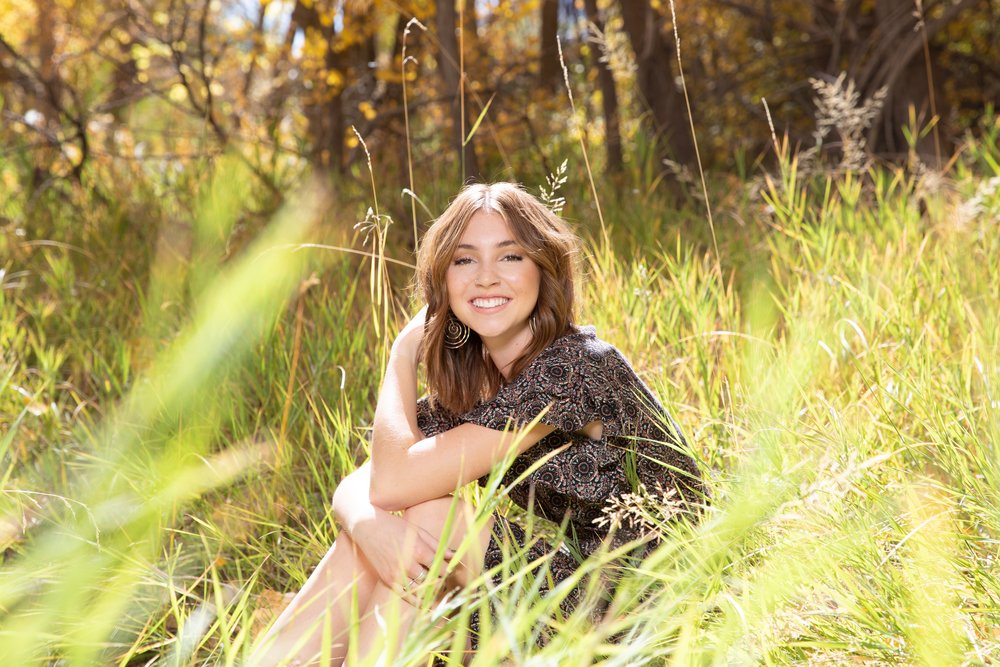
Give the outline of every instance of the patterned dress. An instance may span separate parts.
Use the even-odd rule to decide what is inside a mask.
[[[425,397],[417,403],[417,424],[427,438],[467,422],[498,430],[526,424],[548,407],[541,421],[557,429],[518,456],[503,477],[503,485],[510,486],[541,458],[552,456],[510,489],[509,498],[521,508],[558,524],[567,521],[567,542],[555,549],[543,541],[536,541],[526,553],[529,561],[547,555],[549,576],[557,583],[574,572],[582,559],[594,552],[610,536],[607,522],[596,523],[611,502],[636,491],[636,482],[640,482],[652,493],[676,488],[678,499],[698,505],[703,500],[700,475],[677,425],[617,349],[596,337],[594,327],[575,327],[545,349],[516,377],[495,395],[460,417],[432,404]],[[504,541],[513,539],[522,547],[526,537],[521,527],[498,516],[483,564],[489,570],[503,563]],[[611,535],[612,547],[639,537],[639,528],[624,524]],[[601,439],[592,439],[581,433],[585,426],[596,421],[602,424]],[[562,604],[568,612],[576,603],[581,592],[573,591]],[[473,630],[478,630],[478,619],[473,618]]]

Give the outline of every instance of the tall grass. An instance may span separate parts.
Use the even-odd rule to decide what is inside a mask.
[[[692,441],[710,488],[711,504],[699,522],[658,520],[662,546],[641,563],[621,553],[600,553],[546,597],[537,593],[544,576],[512,556],[499,589],[485,578],[429,610],[393,662],[425,665],[429,653],[462,647],[462,625],[474,608],[482,611],[484,635],[473,665],[516,664],[987,664],[1000,658],[1000,574],[996,562],[1000,523],[1000,355],[998,349],[1000,174],[996,119],[987,115],[984,141],[968,143],[951,172],[936,182],[893,166],[840,174],[802,173],[788,156],[773,175],[713,187],[719,245],[688,230],[702,228],[696,208],[675,210],[642,186],[630,197],[605,197],[602,228],[578,222],[587,242],[581,317],[624,352],[672,411]],[[408,271],[383,260],[407,259],[393,242],[394,227],[373,207],[376,257],[364,258],[330,248],[364,249],[362,233],[349,231],[368,205],[346,206],[321,188],[310,188],[264,223],[268,203],[255,200],[237,162],[221,161],[179,186],[196,195],[157,203],[159,237],[106,236],[116,215],[125,230],[138,205],[123,194],[119,211],[97,207],[74,227],[85,201],[7,199],[0,245],[0,470],[4,481],[0,498],[0,657],[5,664],[239,664],[284,593],[298,589],[337,533],[327,506],[337,481],[363,458],[383,356],[395,325],[388,298],[403,304]],[[589,221],[590,182],[578,161],[563,194],[569,220]],[[621,577],[609,614],[595,623],[590,612],[598,602],[597,571]],[[586,602],[567,617],[557,604],[577,581],[589,591]],[[487,510],[504,494],[497,481],[490,492],[475,492]],[[560,529],[527,516],[547,536]],[[20,237],[11,226],[41,231]]]

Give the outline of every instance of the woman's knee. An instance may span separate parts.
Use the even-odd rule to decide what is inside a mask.
[[[378,578],[362,552],[357,547],[345,531],[341,531],[327,552],[314,570],[314,576],[324,582],[337,582],[341,586],[363,586],[367,588]]]
[[[412,524],[432,535],[438,540],[446,538],[449,547],[455,549],[461,545],[469,531],[475,528],[475,508],[467,502],[459,498],[449,496],[418,504],[404,511],[403,518]]]
[[[489,541],[493,522],[492,516],[484,523],[475,521],[476,512],[474,507],[462,499],[449,496],[418,504],[403,512],[403,517],[417,527],[427,532],[439,541],[445,538],[450,549],[462,551],[463,566],[466,570],[461,578],[466,581],[470,575],[475,576],[481,569],[482,559]],[[478,531],[476,537],[469,542],[467,538],[472,530]]]

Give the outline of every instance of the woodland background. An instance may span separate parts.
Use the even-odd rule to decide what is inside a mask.
[[[746,169],[772,143],[765,100],[777,134],[802,149],[819,146],[855,157],[853,144],[862,143],[873,155],[899,161],[912,149],[941,165],[1000,92],[1000,9],[992,0],[814,0],[710,0],[682,8],[674,26],[671,5],[660,0],[483,2],[458,3],[307,0],[221,0],[121,2],[40,0],[5,3],[0,21],[0,70],[6,155],[31,164],[32,176],[23,186],[37,192],[60,178],[81,182],[88,167],[139,171],[235,151],[275,197],[307,166],[358,177],[361,137],[369,146],[386,189],[411,185],[401,166],[413,162],[427,179],[453,186],[464,179],[553,172],[577,122],[600,151],[603,171],[619,174],[627,167],[677,180],[696,167],[695,143],[687,119],[690,105],[705,167],[731,172]],[[557,42],[561,37],[570,86],[579,100],[575,111],[568,106]],[[681,89],[676,35],[681,35],[686,90]],[[469,130],[488,104],[481,130],[465,142]]]
[[[376,0],[0,0],[0,661],[4,664],[238,664],[287,592],[298,589],[337,533],[328,505],[337,482],[367,456],[367,433],[389,343],[410,311],[413,252],[423,230],[467,180],[518,180],[566,218],[586,241],[580,317],[624,352],[688,433],[711,491],[712,505],[697,525],[671,515],[664,499],[636,496],[618,515],[660,534],[664,546],[643,564],[600,553],[580,570],[622,573],[613,613],[594,625],[585,606],[567,618],[556,607],[562,591],[540,597],[525,569],[505,572],[503,587],[484,580],[431,612],[391,662],[424,665],[432,652],[457,654],[471,609],[490,619],[475,664],[805,664],[982,665],[1000,661],[1000,453],[1000,5],[999,0],[646,0],[391,2]],[[468,492],[485,510],[508,511],[499,477],[488,490]]]

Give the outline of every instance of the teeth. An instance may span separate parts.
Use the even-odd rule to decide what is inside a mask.
[[[474,306],[481,308],[492,308],[500,306],[508,302],[508,298],[496,297],[498,298],[480,299],[474,299],[472,302]]]

